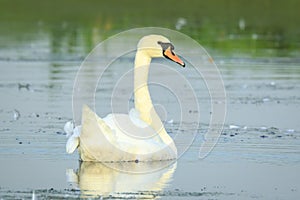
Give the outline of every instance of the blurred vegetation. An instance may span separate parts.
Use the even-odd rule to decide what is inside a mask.
[[[52,53],[60,52],[62,48],[67,48],[69,52],[76,52],[76,48],[83,45],[86,52],[90,51],[96,43],[116,33],[132,28],[150,26],[155,26],[176,29],[192,37],[204,46],[222,54],[258,56],[299,57],[300,41],[300,0],[213,0],[209,1],[193,0],[182,0],[178,1],[170,0],[153,0],[149,1],[135,0],[111,0],[107,1],[101,0],[53,0],[49,1],[41,0],[0,0],[0,48],[5,48],[16,43],[24,43],[36,39],[41,32],[46,34],[51,44]]]

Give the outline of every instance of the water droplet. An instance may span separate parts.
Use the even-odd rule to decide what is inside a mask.
[[[236,125],[229,125],[229,129],[239,129],[240,127]]]
[[[294,133],[296,131],[293,129],[287,129],[286,131],[290,133]]]
[[[263,98],[262,101],[265,102],[269,102],[271,100],[268,98]]]
[[[167,123],[172,124],[173,124],[174,120],[172,119],[170,120],[168,120]]]
[[[272,86],[275,86],[276,85],[274,81],[270,82],[271,87]]]

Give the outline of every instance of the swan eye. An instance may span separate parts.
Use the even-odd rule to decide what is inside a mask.
[[[163,51],[164,51],[170,47],[172,51],[173,50],[175,49],[173,45],[170,43],[165,43],[160,41],[156,42],[161,46]]]

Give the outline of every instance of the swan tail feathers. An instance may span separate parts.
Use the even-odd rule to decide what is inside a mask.
[[[74,125],[73,121],[68,121],[64,126],[64,132],[66,133],[66,137],[69,138],[73,133],[74,129]]]
[[[72,154],[77,148],[79,145],[79,139],[78,137],[74,137],[73,134],[68,140],[66,146],[66,151],[68,154]]]
[[[66,145],[66,152],[70,154],[72,153],[78,148],[79,144],[79,139],[81,131],[81,126],[78,126],[74,128],[73,133],[69,138]]]

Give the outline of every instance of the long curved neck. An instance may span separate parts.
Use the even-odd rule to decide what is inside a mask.
[[[148,83],[148,78],[149,68],[151,61],[151,57],[147,53],[142,50],[138,50],[136,54],[135,60],[134,77],[134,97],[135,109],[139,111],[140,115],[140,118],[148,124],[158,133],[165,144],[169,144],[172,143],[172,139],[170,137],[166,132],[164,127],[160,119],[153,106],[149,91],[147,81]]]
[[[151,61],[151,57],[148,56],[145,52],[141,51],[137,51],[135,59],[134,78],[134,97],[135,109],[137,109],[140,113],[140,115],[141,119],[148,123],[149,125],[151,124],[150,111],[153,107],[152,101],[150,95],[147,83],[148,82],[148,78],[149,68]]]

